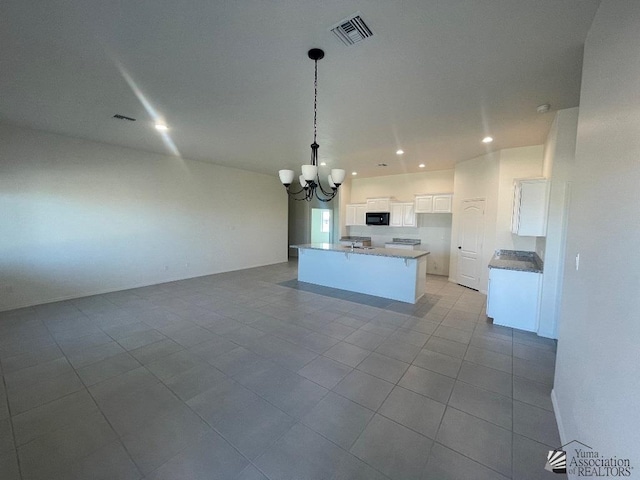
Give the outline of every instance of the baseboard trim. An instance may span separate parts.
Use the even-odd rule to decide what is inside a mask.
[[[565,434],[557,398],[555,388],[551,391],[551,399],[554,413],[561,441],[561,445],[567,444],[567,438]]]
[[[64,296],[54,297],[50,299],[43,300],[39,300],[34,303],[25,303],[9,306],[4,306],[0,307],[0,312],[6,312],[14,310],[65,301],[78,299],[91,296],[117,292],[150,286],[158,285],[208,276],[248,269],[279,264],[280,263],[286,263],[288,260],[279,261],[252,265],[239,268],[233,268],[232,270],[216,271],[208,273],[186,276],[179,276],[167,278],[162,281],[153,283],[144,282],[124,286],[107,288],[89,292],[72,294]]]

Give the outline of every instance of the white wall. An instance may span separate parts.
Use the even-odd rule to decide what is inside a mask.
[[[542,278],[542,287],[539,328],[538,335],[557,339],[557,328],[560,312],[562,281],[562,277],[564,266],[564,256],[570,176],[573,167],[575,156],[576,133],[578,118],[578,107],[562,110],[557,112],[545,145],[543,172],[550,178],[551,184],[549,199],[547,230],[547,236],[536,238],[536,252],[544,261],[544,274]]]
[[[287,261],[287,198],[276,177],[128,149],[0,124],[0,310],[232,270]]]
[[[413,202],[415,194],[434,193],[449,193],[453,192],[454,169],[449,170],[431,171],[419,173],[392,175],[368,178],[352,178],[351,183],[351,191],[349,203],[365,203],[367,198],[384,197],[393,197],[397,201]]]
[[[592,447],[607,457],[630,458],[634,468],[632,479],[640,476],[640,416],[638,409],[640,394],[640,257],[640,230],[638,223],[640,208],[640,90],[640,1],[603,0],[588,35],[585,48],[574,174],[572,179],[563,292],[554,392],[555,405],[563,442],[576,439]],[[580,253],[580,270],[575,270],[574,257]]]

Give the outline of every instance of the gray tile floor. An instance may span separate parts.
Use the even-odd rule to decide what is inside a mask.
[[[560,445],[549,398],[555,361],[555,343],[527,333],[491,325],[484,316],[485,296],[433,276],[428,277],[427,294],[416,306],[296,282],[296,262],[281,264],[153,286],[0,313],[0,479],[73,479],[449,479],[561,479],[543,469],[548,448]]]

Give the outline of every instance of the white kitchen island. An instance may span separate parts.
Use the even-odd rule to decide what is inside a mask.
[[[409,303],[416,303],[418,299],[424,295],[426,286],[426,271],[428,251],[391,249],[387,248],[353,248],[335,244],[317,243],[292,246],[299,249],[298,264],[298,280],[304,282],[396,300]]]

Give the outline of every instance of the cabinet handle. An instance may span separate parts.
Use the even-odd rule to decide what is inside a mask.
[[[459,247],[457,248],[461,250],[463,248],[461,246],[457,246]]]

